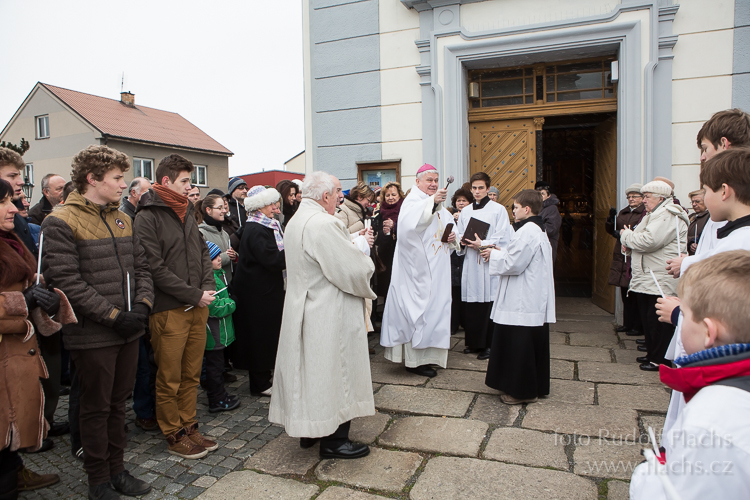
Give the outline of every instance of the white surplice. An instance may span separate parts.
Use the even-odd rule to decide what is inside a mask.
[[[406,360],[407,366],[413,367],[431,363],[445,367],[450,341],[451,284],[450,253],[458,248],[458,243],[442,243],[441,239],[446,225],[453,222],[453,216],[441,206],[433,214],[434,196],[428,195],[415,186],[404,200],[398,218],[398,234],[393,263],[392,278],[385,306],[381,330],[381,343],[386,349],[385,357],[395,362]]]
[[[461,282],[461,298],[462,302],[479,303],[493,302],[497,294],[500,280],[500,276],[490,276],[489,270],[490,266],[481,257],[480,252],[467,246],[460,249],[458,254],[466,254],[463,267]],[[491,200],[482,208],[476,211],[473,204],[466,206],[461,212],[457,225],[457,232],[460,238],[464,236],[468,239],[475,240],[475,235],[463,235],[471,217],[490,224],[486,239],[482,240],[482,246],[491,245],[502,248],[508,244],[513,234],[507,211],[505,207]]]

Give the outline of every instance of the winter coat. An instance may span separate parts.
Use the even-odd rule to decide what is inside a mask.
[[[209,311],[209,318],[207,324],[206,350],[210,351],[222,349],[233,343],[235,339],[235,335],[232,315],[236,309],[236,302],[230,297],[227,288],[227,280],[223,270],[213,270],[216,287],[216,291],[223,290],[214,295],[215,299],[208,307]]]
[[[136,207],[129,201],[128,197],[123,197],[120,204],[119,210],[129,216],[133,220],[135,219],[136,211]]]
[[[29,224],[20,214],[16,213],[14,216],[14,233],[21,241],[32,253],[36,257],[38,253],[38,248],[35,242],[31,230],[30,232]],[[22,204],[19,199],[19,203],[13,203],[17,206]]]
[[[621,210],[613,220],[609,219],[605,222],[605,230],[617,239],[613,251],[613,256],[609,275],[608,284],[625,288],[629,287],[631,275],[631,259],[622,254],[620,239],[620,232],[626,225],[634,229],[645,215],[645,206],[642,204],[632,210],[628,206]]]
[[[690,217],[690,224],[688,228],[688,251],[689,255],[693,255],[696,253],[689,248],[693,243],[697,244],[700,240],[702,234],[707,222],[710,218],[709,210],[704,210],[704,212],[697,214],[692,214]]]
[[[497,324],[534,327],[556,322],[552,251],[550,243],[540,226],[543,222],[539,216],[521,221],[521,227],[516,230],[507,246],[491,252],[489,263],[490,275],[501,277],[498,291],[491,312],[491,320]]]
[[[76,318],[64,294],[56,289],[60,299],[60,308],[54,321],[39,307],[29,312],[22,292],[31,284],[23,279],[0,290],[0,382],[0,449],[38,448],[47,433],[48,425],[43,416],[44,396],[39,379],[48,379],[48,373],[38,347],[36,333],[48,336],[60,330],[62,324],[74,323]],[[25,259],[5,241],[0,241],[0,267],[5,275],[11,267],[18,270],[25,266],[33,266],[33,258]],[[17,236],[13,236],[21,244]]]
[[[675,205],[670,196],[656,207],[654,211],[645,216],[635,229],[625,229],[621,236],[621,242],[626,248],[625,255],[630,256],[632,273],[629,291],[658,296],[661,294],[649,271],[653,272],[662,290],[666,296],[676,296],[677,280],[666,272],[666,261],[678,257],[676,221],[679,230],[680,252],[686,253],[688,218],[682,207]]]
[[[336,213],[336,217],[342,221],[350,234],[356,233],[365,228],[365,212],[363,207],[358,203],[347,198],[345,198],[343,204],[340,206],[340,210]]]
[[[29,209],[28,214],[31,223],[41,225],[44,220],[52,211],[53,207],[49,201],[46,196],[42,196],[41,200],[35,205]]]
[[[562,218],[558,208],[560,202],[558,198],[555,194],[550,193],[550,195],[543,203],[543,207],[539,215],[543,219],[545,227],[545,232],[549,240],[552,250],[553,263],[556,259],[557,249],[560,234],[560,230],[562,222]]]
[[[134,229],[144,249],[152,276],[154,288],[154,305],[151,313],[161,312],[190,305],[197,305],[201,299],[204,291],[215,292],[215,283],[208,248],[199,230],[197,222],[190,211],[186,214],[184,224],[175,213],[151,188],[141,198],[137,215],[134,224]]]
[[[121,311],[128,309],[128,272],[130,279],[131,306],[141,302],[152,309],[154,301],[153,285],[146,257],[138,237],[133,234],[131,219],[118,210],[118,202],[103,207],[88,200],[77,192],[72,192],[67,200],[46,217],[42,225],[44,237],[42,261],[42,269],[46,282],[65,292],[78,318],[78,324],[63,327],[63,342],[67,350],[89,349],[120,345],[133,341],[144,334],[144,330],[125,338],[115,332],[113,328]]]
[[[747,498],[750,490],[750,427],[746,424],[750,418],[750,392],[740,388],[716,383],[750,375],[750,352],[732,354],[727,346],[719,346],[674,361],[682,361],[682,367],[674,369],[662,366],[660,373],[662,382],[677,391],[685,393],[688,403],[681,411],[672,429],[664,438],[669,444],[665,459],[666,475],[681,500],[728,499]],[[662,482],[653,467],[644,462],[633,471],[630,488],[630,498],[634,500],[656,500],[667,499]]]
[[[229,283],[232,281],[233,265],[227,254],[227,251],[230,247],[230,237],[226,231],[217,229],[218,228],[204,222],[198,225],[204,241],[209,241],[217,245],[221,250],[221,258],[222,268]]]
[[[279,251],[272,229],[255,222],[247,222],[243,232],[235,277],[232,283],[232,293],[237,303],[237,310],[234,317],[236,336],[236,343],[233,349],[233,363],[236,368],[258,371],[272,370],[275,364],[285,298],[283,272],[286,267],[284,251]]]
[[[231,236],[243,226],[247,220],[247,214],[243,203],[240,203],[234,198],[230,196],[227,198],[229,211],[225,217],[231,224],[228,228],[228,234]]]
[[[331,435],[342,423],[375,413],[365,323],[365,298],[375,299],[369,284],[374,268],[372,261],[352,244],[351,239],[343,224],[312,199],[304,198],[287,228],[284,240],[288,275],[287,292],[268,420],[284,426],[287,434],[293,437],[319,437]]]

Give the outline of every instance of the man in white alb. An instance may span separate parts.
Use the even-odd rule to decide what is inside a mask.
[[[451,230],[446,242],[441,241],[447,225],[453,223],[453,216],[441,205],[447,198],[447,189],[438,189],[439,174],[433,165],[425,164],[417,171],[416,184],[402,204],[398,219],[399,232],[394,255],[392,278],[385,306],[381,330],[381,345],[386,347],[385,358],[396,363],[405,362],[407,371],[433,378],[437,373],[429,364],[446,368],[448,350],[450,346],[450,318],[451,296],[450,253],[458,248],[455,230]]]

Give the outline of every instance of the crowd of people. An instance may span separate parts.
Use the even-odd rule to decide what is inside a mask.
[[[108,146],[89,146],[73,158],[70,183],[57,174],[42,179],[42,200],[31,208],[21,190],[24,161],[16,152],[0,147],[0,372],[7,382],[0,390],[0,431],[5,436],[0,453],[0,499],[15,498],[18,491],[45,487],[60,480],[55,474],[40,475],[24,467],[21,453],[43,452],[55,445],[49,437],[71,433],[72,454],[83,461],[89,484],[89,498],[109,500],[148,493],[151,485],[130,475],[124,465],[126,400],[132,395],[137,427],[163,433],[169,453],[188,459],[200,459],[220,446],[202,434],[196,414],[199,385],[207,391],[209,413],[233,411],[242,403],[226,384],[238,380],[232,370],[247,370],[251,395],[270,398],[269,421],[279,424],[306,449],[320,442],[320,457],[349,459],[367,456],[370,447],[349,440],[350,420],[375,413],[368,359],[368,334],[379,334],[385,358],[420,376],[436,377],[447,364],[450,337],[463,327],[466,354],[488,361],[485,384],[499,392],[499,404],[530,404],[550,394],[549,324],[555,322],[554,260],[562,223],[558,199],[544,181],[513,196],[513,223],[487,173],[476,173],[449,198],[436,168],[426,163],[417,172],[415,185],[405,193],[396,181],[375,190],[360,181],[345,193],[338,178],[317,170],[301,181],[283,180],[275,186],[250,186],[240,176],[229,179],[226,193],[215,188],[204,197],[190,182],[194,164],[176,153],[159,162],[153,184],[141,176],[124,183],[131,159]],[[614,238],[609,283],[620,289],[624,319],[617,332],[637,338],[640,369],[660,372],[663,382],[674,389],[659,452],[633,474],[632,498],[660,498],[665,467],[672,485],[687,497],[697,492],[694,476],[669,472],[673,462],[727,458],[718,451],[692,448],[679,438],[688,432],[700,435],[720,429],[731,439],[737,476],[703,484],[730,497],[747,480],[750,433],[735,418],[750,416],[750,343],[744,299],[750,289],[750,115],[736,109],[715,114],[697,134],[701,157],[700,188],[690,193],[692,213],[678,203],[670,179],[660,178],[626,187],[627,207],[611,212],[604,229]],[[70,394],[69,422],[54,421],[60,392]]]

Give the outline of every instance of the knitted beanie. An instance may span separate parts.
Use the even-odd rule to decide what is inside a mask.
[[[229,180],[227,195],[231,195],[235,189],[242,185],[247,185],[246,181],[241,177],[234,177]]]
[[[648,183],[643,186],[640,190],[641,193],[652,193],[666,198],[671,197],[672,189],[666,182],[662,181],[655,180]]]
[[[208,248],[211,261],[221,254],[221,250],[219,246],[214,243],[210,241],[206,241]]]
[[[641,189],[643,185],[639,183],[635,183],[633,184],[632,184],[626,188],[625,193],[627,195],[631,193],[636,193],[641,194]]]

